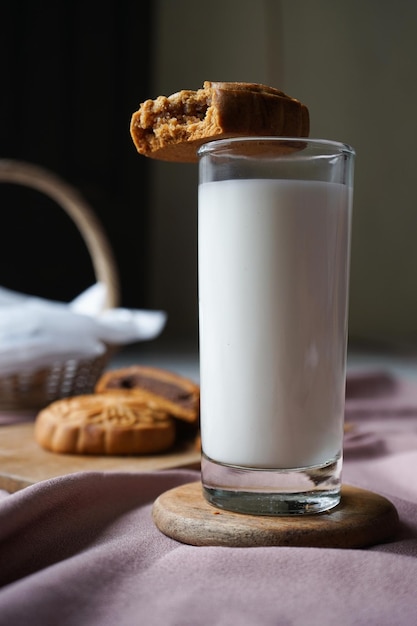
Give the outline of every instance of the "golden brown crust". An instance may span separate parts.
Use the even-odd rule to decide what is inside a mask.
[[[202,89],[195,91],[183,90],[170,96],[160,96],[154,100],[146,100],[132,116],[130,130],[133,141],[139,153],[146,156],[162,160],[184,162],[197,162],[197,149],[209,140],[241,136],[274,136],[307,137],[309,133],[309,115],[307,107],[297,100],[274,88],[254,83],[205,81]]]
[[[165,451],[172,447],[175,441],[175,423],[167,413],[147,402],[141,401],[129,394],[115,393],[84,395],[62,399],[54,402],[39,413],[35,421],[34,436],[39,445],[48,450],[60,453],[110,455],[139,455],[156,453]]]
[[[164,369],[146,366],[134,365],[124,368],[109,370],[102,375],[96,384],[95,391],[99,393],[110,392],[114,393],[118,391],[126,393],[133,392],[138,400],[149,402],[165,411],[174,417],[192,424],[198,424],[200,409],[200,387],[189,379]]]

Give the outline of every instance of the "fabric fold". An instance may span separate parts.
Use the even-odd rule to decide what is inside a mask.
[[[329,625],[335,623],[344,625],[369,624],[406,626],[415,618],[415,579],[417,575],[417,549],[417,504],[397,497],[395,501],[402,518],[402,534],[392,542],[369,549],[355,550],[304,548],[245,548],[197,547],[179,543],[162,534],[153,523],[151,513],[153,500],[163,491],[199,478],[198,472],[183,470],[143,474],[101,473],[80,473],[50,480],[27,488],[0,502],[0,560],[1,564],[0,625],[115,626],[130,626],[135,624],[199,626],[210,624],[250,626],[254,624]]]

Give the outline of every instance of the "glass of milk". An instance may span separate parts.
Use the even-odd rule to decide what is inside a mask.
[[[219,508],[255,515],[291,515],[315,513],[335,507],[340,502],[345,391],[350,240],[353,187],[354,150],[348,145],[326,140],[252,137],[219,140],[204,144],[199,151],[199,216],[198,221],[202,482],[205,499]]]

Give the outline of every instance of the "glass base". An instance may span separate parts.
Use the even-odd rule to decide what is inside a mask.
[[[203,492],[207,501],[218,508],[245,514],[281,516],[316,514],[333,508],[340,503],[342,456],[322,466],[282,470],[249,468],[221,464],[210,459],[203,453],[201,463]]]

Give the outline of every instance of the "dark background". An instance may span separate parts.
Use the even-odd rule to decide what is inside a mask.
[[[121,305],[132,308],[147,307],[146,269],[148,261],[147,237],[148,215],[148,161],[137,154],[129,133],[130,118],[141,102],[149,97],[152,31],[152,2],[121,0],[0,0],[0,46],[1,80],[0,113],[0,158],[29,162],[46,168],[77,189],[93,209],[110,241],[119,275]],[[90,257],[79,231],[62,208],[43,195],[21,186],[1,183],[0,191],[0,285],[23,292],[67,302],[95,281]]]

